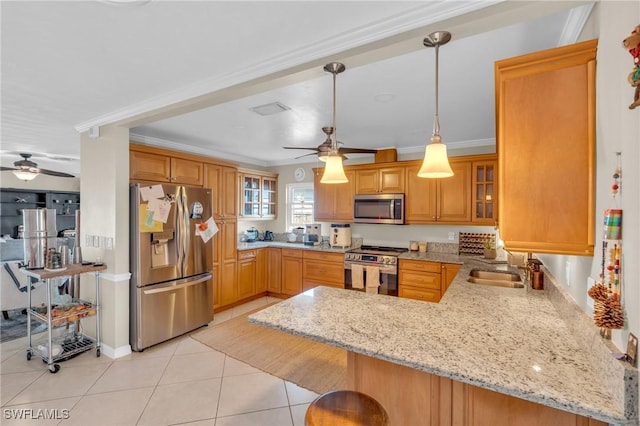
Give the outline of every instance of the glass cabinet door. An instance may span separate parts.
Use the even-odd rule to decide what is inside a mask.
[[[272,219],[276,217],[277,213],[277,177],[262,176],[255,174],[243,174],[240,180],[242,188],[241,215],[246,218],[261,218]]]
[[[261,216],[264,217],[276,217],[276,211],[277,201],[276,197],[277,187],[277,180],[275,179],[263,177],[262,180],[262,202],[261,209],[262,207]]]
[[[245,175],[243,181],[243,192],[244,190],[243,199],[243,216],[248,217],[260,217],[260,177],[257,176]]]
[[[493,224],[496,219],[496,212],[495,205],[496,197],[495,190],[497,183],[495,179],[496,165],[495,161],[481,162],[474,163],[474,169],[473,186],[474,190],[473,217],[473,222],[484,222]]]

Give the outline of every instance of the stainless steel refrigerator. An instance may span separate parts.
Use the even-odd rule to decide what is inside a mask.
[[[159,184],[151,185],[131,184],[130,191],[131,222],[130,227],[130,257],[131,269],[130,298],[130,342],[133,350],[138,351],[180,335],[207,324],[213,320],[213,290],[211,249],[205,246],[213,244],[212,238],[205,243],[197,231],[211,216],[211,189],[187,187],[170,184]]]

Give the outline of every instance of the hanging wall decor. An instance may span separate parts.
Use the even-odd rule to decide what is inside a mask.
[[[601,336],[611,339],[611,329],[621,329],[624,325],[624,312],[620,302],[621,296],[622,224],[622,209],[607,209],[604,213],[604,220],[603,237],[601,251],[601,259],[599,280],[588,290],[588,294],[594,301],[594,322],[600,329]],[[616,153],[618,160],[616,168],[613,174],[614,182],[612,186],[612,193],[614,200],[620,188],[621,169],[620,164],[621,152]]]
[[[623,45],[629,52],[633,58],[634,64],[632,71],[628,76],[628,80],[631,86],[635,88],[634,97],[634,102],[629,105],[629,109],[633,109],[640,105],[640,24],[631,31],[631,35],[623,40]]]

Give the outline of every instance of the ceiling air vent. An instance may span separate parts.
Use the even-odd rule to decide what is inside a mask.
[[[262,116],[273,115],[291,109],[288,107],[278,102],[274,102],[272,103],[266,104],[250,108],[250,110]]]

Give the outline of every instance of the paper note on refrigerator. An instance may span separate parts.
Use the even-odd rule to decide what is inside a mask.
[[[139,226],[140,232],[159,232],[163,231],[163,223],[158,221],[154,220],[155,213],[147,209],[147,204],[139,204]]]
[[[218,228],[215,222],[212,217],[205,222],[196,225],[195,235],[199,235],[205,243],[210,239],[218,232]]]
[[[148,201],[152,199],[157,199],[164,198],[165,194],[161,184],[150,186],[140,186],[140,194],[143,201]]]
[[[165,200],[155,199],[149,199],[147,206],[147,210],[154,212],[154,217],[153,215],[154,220],[164,223],[166,223],[170,212],[171,207],[171,203]]]

